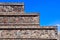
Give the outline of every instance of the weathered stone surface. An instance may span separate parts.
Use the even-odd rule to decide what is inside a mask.
[[[14,3],[9,4],[11,3],[5,4],[7,3],[4,4],[0,3],[0,40],[53,40],[54,39],[55,40],[56,39],[57,40],[57,27],[53,26],[42,26],[44,27],[41,26],[40,28],[39,23],[39,14],[29,14],[31,13],[27,14],[24,14],[24,5],[22,4],[18,4],[20,3],[16,4],[15,3],[13,4]],[[4,38],[5,38],[6,39],[4,39]],[[23,39],[21,39],[21,38],[22,38]],[[26,39],[24,39],[24,38],[25,38]],[[30,38],[31,39],[29,39],[29,38]]]
[[[23,26],[0,26],[0,28],[40,28],[40,26],[38,25],[31,25],[33,26],[29,25],[31,26],[25,25],[21,25]]]
[[[57,39],[57,36],[55,30],[0,30],[0,38],[45,38],[49,39],[49,38],[53,39]]]
[[[57,27],[51,27],[53,26],[47,27],[49,26],[43,27],[36,24],[22,24],[20,25],[13,25],[3,26],[5,25],[0,26],[0,28],[38,28],[44,30],[42,29],[52,30],[50,29],[55,30],[55,28],[57,32]]]
[[[0,12],[23,12],[24,10],[24,6],[15,6],[11,5],[13,6],[0,6]]]
[[[7,38],[9,39],[0,39],[1,40],[57,40],[55,39],[47,39],[35,38],[22,38],[18,39],[10,38],[11,39]]]
[[[2,15],[21,15],[22,14],[23,16],[24,12],[0,12],[0,17]],[[2,16],[2,17],[3,17],[4,16]]]
[[[9,5],[13,6],[14,5],[15,6],[24,5],[23,1],[22,3],[18,2],[19,3],[13,2],[15,3],[9,2],[11,3],[2,2],[4,3],[0,3],[0,6],[11,6]]]
[[[0,17],[0,23],[9,23],[7,24],[12,23],[21,23],[19,24],[26,23],[35,23],[33,24],[38,23],[39,23],[38,17],[39,19],[38,15],[37,17]]]

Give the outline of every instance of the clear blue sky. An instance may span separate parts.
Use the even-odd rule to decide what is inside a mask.
[[[0,2],[24,2],[25,4],[25,12],[39,12],[40,14],[40,25],[45,26],[56,25],[60,26],[60,0],[0,0]],[[60,27],[58,27],[58,28],[60,32]]]

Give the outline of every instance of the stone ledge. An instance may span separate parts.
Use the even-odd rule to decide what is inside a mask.
[[[39,23],[0,23],[0,26],[15,26],[26,25],[39,25]]]
[[[23,16],[24,12],[0,12],[0,16],[3,15],[21,15],[22,14]]]
[[[25,26],[2,26],[1,25],[0,30],[57,30],[57,28],[55,27],[41,27],[37,25],[35,26],[27,26],[29,27]]]
[[[47,39],[35,38],[0,38],[1,39],[7,39],[5,40],[9,39],[13,39],[12,40],[16,39],[17,40],[17,39],[24,40],[58,40],[56,39]]]
[[[0,3],[0,6],[5,6],[3,5],[7,6],[16,5],[14,6],[18,5],[16,6],[20,5],[24,5],[24,3],[7,3],[3,2],[5,3]]]
[[[0,28],[0,30],[55,30],[55,28]]]
[[[0,12],[0,16],[3,15],[7,15],[5,16],[10,15],[18,15],[22,16],[20,15],[25,16],[26,15],[27,16],[35,16],[33,15],[38,16],[39,16],[39,13],[37,13],[33,12],[28,14],[28,13],[23,14],[25,13],[23,11],[21,12]]]

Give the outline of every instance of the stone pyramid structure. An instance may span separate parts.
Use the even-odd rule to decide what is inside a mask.
[[[57,26],[40,26],[39,23],[39,13],[25,13],[24,10],[24,3],[0,3],[0,40],[57,40]]]

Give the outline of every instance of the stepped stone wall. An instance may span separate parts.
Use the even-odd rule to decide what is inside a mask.
[[[21,17],[17,16],[19,17],[7,17],[3,16],[5,17],[0,17],[0,23],[21,23],[19,24],[24,23],[39,23],[39,19],[38,21],[39,17],[38,16],[34,17],[23,17],[25,16]]]
[[[57,39],[57,37],[56,30],[0,30],[0,38],[43,38],[50,39],[48,38],[53,39]]]
[[[0,12],[23,12],[24,10],[24,6],[22,5],[13,5],[9,4],[11,5],[4,4],[0,4]],[[2,5],[3,5],[3,6],[2,7]]]
[[[3,39],[3,40],[6,39],[6,40],[11,40],[12,39],[12,40],[15,40],[16,39],[16,40],[20,40],[21,39],[21,40],[29,40],[30,39],[30,40],[37,40],[38,37],[38,40],[50,40],[51,39],[51,40],[57,40],[57,29],[55,25],[53,28],[51,25],[50,27],[38,27],[36,26],[36,28],[32,26],[32,27],[30,26],[30,28],[26,27],[25,25],[24,27],[23,26],[19,28],[12,28],[11,26],[10,28],[0,28],[0,39]],[[23,28],[22,28],[23,27]],[[9,38],[9,39],[8,39]]]
[[[33,14],[35,13],[23,14],[25,13],[24,10],[24,4],[22,3],[0,3],[0,40],[57,40],[57,34],[58,36],[57,32],[58,34],[57,30],[57,26],[40,26],[39,23],[39,14],[37,13]]]

